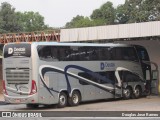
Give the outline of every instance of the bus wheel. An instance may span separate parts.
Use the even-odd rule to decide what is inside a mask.
[[[81,96],[79,92],[77,91],[73,91],[72,96],[68,98],[68,104],[71,106],[75,106],[79,105],[79,104],[81,100]]]
[[[134,98],[138,98],[141,97],[142,92],[141,87],[137,86],[134,91]]]
[[[67,95],[63,92],[61,92],[59,96],[59,98],[58,107],[61,108],[65,107],[67,104]]]
[[[26,107],[29,108],[38,108],[40,106],[37,104],[26,104]]]
[[[126,99],[130,99],[132,95],[132,89],[129,87],[125,88],[123,90],[123,98]]]

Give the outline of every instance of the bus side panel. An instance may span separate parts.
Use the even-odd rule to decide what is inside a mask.
[[[59,92],[57,92],[58,90],[58,74],[53,72],[48,72],[44,74],[44,79],[43,79],[39,77],[39,91],[38,89],[39,94],[38,99],[39,97],[39,103],[42,104],[57,104],[58,102],[58,96]]]

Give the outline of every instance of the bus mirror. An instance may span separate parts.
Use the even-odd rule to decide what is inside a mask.
[[[157,70],[153,70],[152,73],[152,80],[157,80],[158,78],[158,71]]]

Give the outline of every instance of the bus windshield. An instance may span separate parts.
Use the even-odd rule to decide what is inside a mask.
[[[31,45],[29,44],[7,44],[9,45],[5,46],[4,51],[4,58],[13,57],[31,57]]]

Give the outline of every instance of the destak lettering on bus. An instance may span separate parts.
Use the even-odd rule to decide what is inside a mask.
[[[8,48],[8,54],[19,53],[23,53],[27,50],[24,48],[18,48],[14,47],[14,49],[12,48]]]
[[[106,68],[111,68],[115,67],[115,63],[102,62],[101,61],[100,66],[101,70],[104,70]]]

